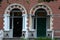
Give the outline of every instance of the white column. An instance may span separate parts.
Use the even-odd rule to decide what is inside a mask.
[[[22,17],[23,15],[23,31],[26,31],[27,21],[27,14],[23,14]]]
[[[3,30],[1,28],[0,33],[0,40],[4,39],[3,38]]]
[[[52,40],[54,40],[54,30],[52,30]]]
[[[25,38],[28,38],[28,31],[27,27],[28,29],[27,23],[28,25],[27,20],[28,22],[27,16],[27,14],[25,18],[26,22],[25,21],[26,25],[25,23],[26,27],[26,33]]]
[[[27,14],[23,14],[23,31],[26,31],[25,36],[25,38],[28,38],[28,34],[27,25]]]
[[[25,39],[29,38],[28,37],[28,30],[26,30]]]
[[[4,28],[3,26],[4,30],[5,31],[9,31],[9,14],[4,14]]]
[[[25,27],[25,16],[23,16],[23,27],[22,31],[24,31]]]

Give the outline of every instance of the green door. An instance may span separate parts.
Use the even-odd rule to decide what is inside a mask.
[[[45,37],[46,35],[46,18],[37,18],[37,37]]]

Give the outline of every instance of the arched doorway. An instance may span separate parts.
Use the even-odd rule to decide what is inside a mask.
[[[15,37],[22,37],[23,35],[24,33],[24,38],[25,37],[25,33],[23,32],[26,32],[26,30],[25,30],[27,26],[27,21],[29,21],[25,19],[27,19],[27,12],[24,6],[20,4],[14,3],[12,4],[11,4],[7,7],[5,11],[4,17],[3,21],[4,19],[4,24],[3,22],[4,26],[3,29],[4,27],[4,37],[12,38]],[[18,30],[17,31],[17,29],[18,29]]]
[[[10,13],[10,29],[14,30],[12,31],[13,33],[13,37],[21,37],[22,35],[22,13],[20,9],[15,9],[17,8],[13,9],[12,9]]]
[[[52,20],[53,19],[51,15],[52,15],[52,11],[51,8],[47,5],[43,3],[36,4],[35,6],[33,6],[31,10],[30,13],[32,17],[31,18],[32,21],[31,21],[31,25],[32,27],[29,27],[32,28],[33,30],[35,30],[35,33],[34,34],[36,34],[35,37],[45,37],[52,33],[52,32],[49,31],[52,31],[53,23],[52,22],[53,20]],[[50,32],[50,33],[49,32]],[[50,36],[51,36],[51,35]]]
[[[46,35],[46,19],[47,13],[45,9],[41,8],[39,9],[37,9],[35,13],[34,23],[35,21],[34,26],[35,24],[34,28],[36,29],[37,33],[37,37],[45,37]]]

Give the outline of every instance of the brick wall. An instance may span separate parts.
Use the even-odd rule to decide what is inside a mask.
[[[26,9],[29,15],[31,9],[34,5],[38,4],[38,0],[30,0],[30,4],[27,3],[26,0],[9,0],[8,4],[7,1],[8,0],[3,0],[0,8],[0,16],[1,14],[0,19],[0,29],[3,29],[3,25],[4,27],[3,22],[4,22],[3,19],[3,15],[5,10],[10,4],[17,3],[23,5]],[[60,17],[55,16],[58,15],[60,15],[60,9],[58,9],[60,5],[60,0],[59,0],[52,2],[52,1],[48,3],[49,2],[41,2],[48,5],[48,7],[49,5],[52,10],[53,14],[53,26],[54,30],[60,30]]]

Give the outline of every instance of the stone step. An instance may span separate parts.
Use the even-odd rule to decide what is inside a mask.
[[[3,38],[3,40],[22,40],[22,38]]]
[[[24,40],[21,38],[3,38],[3,40]],[[29,40],[34,40],[34,38],[28,38],[30,39],[26,39]]]

